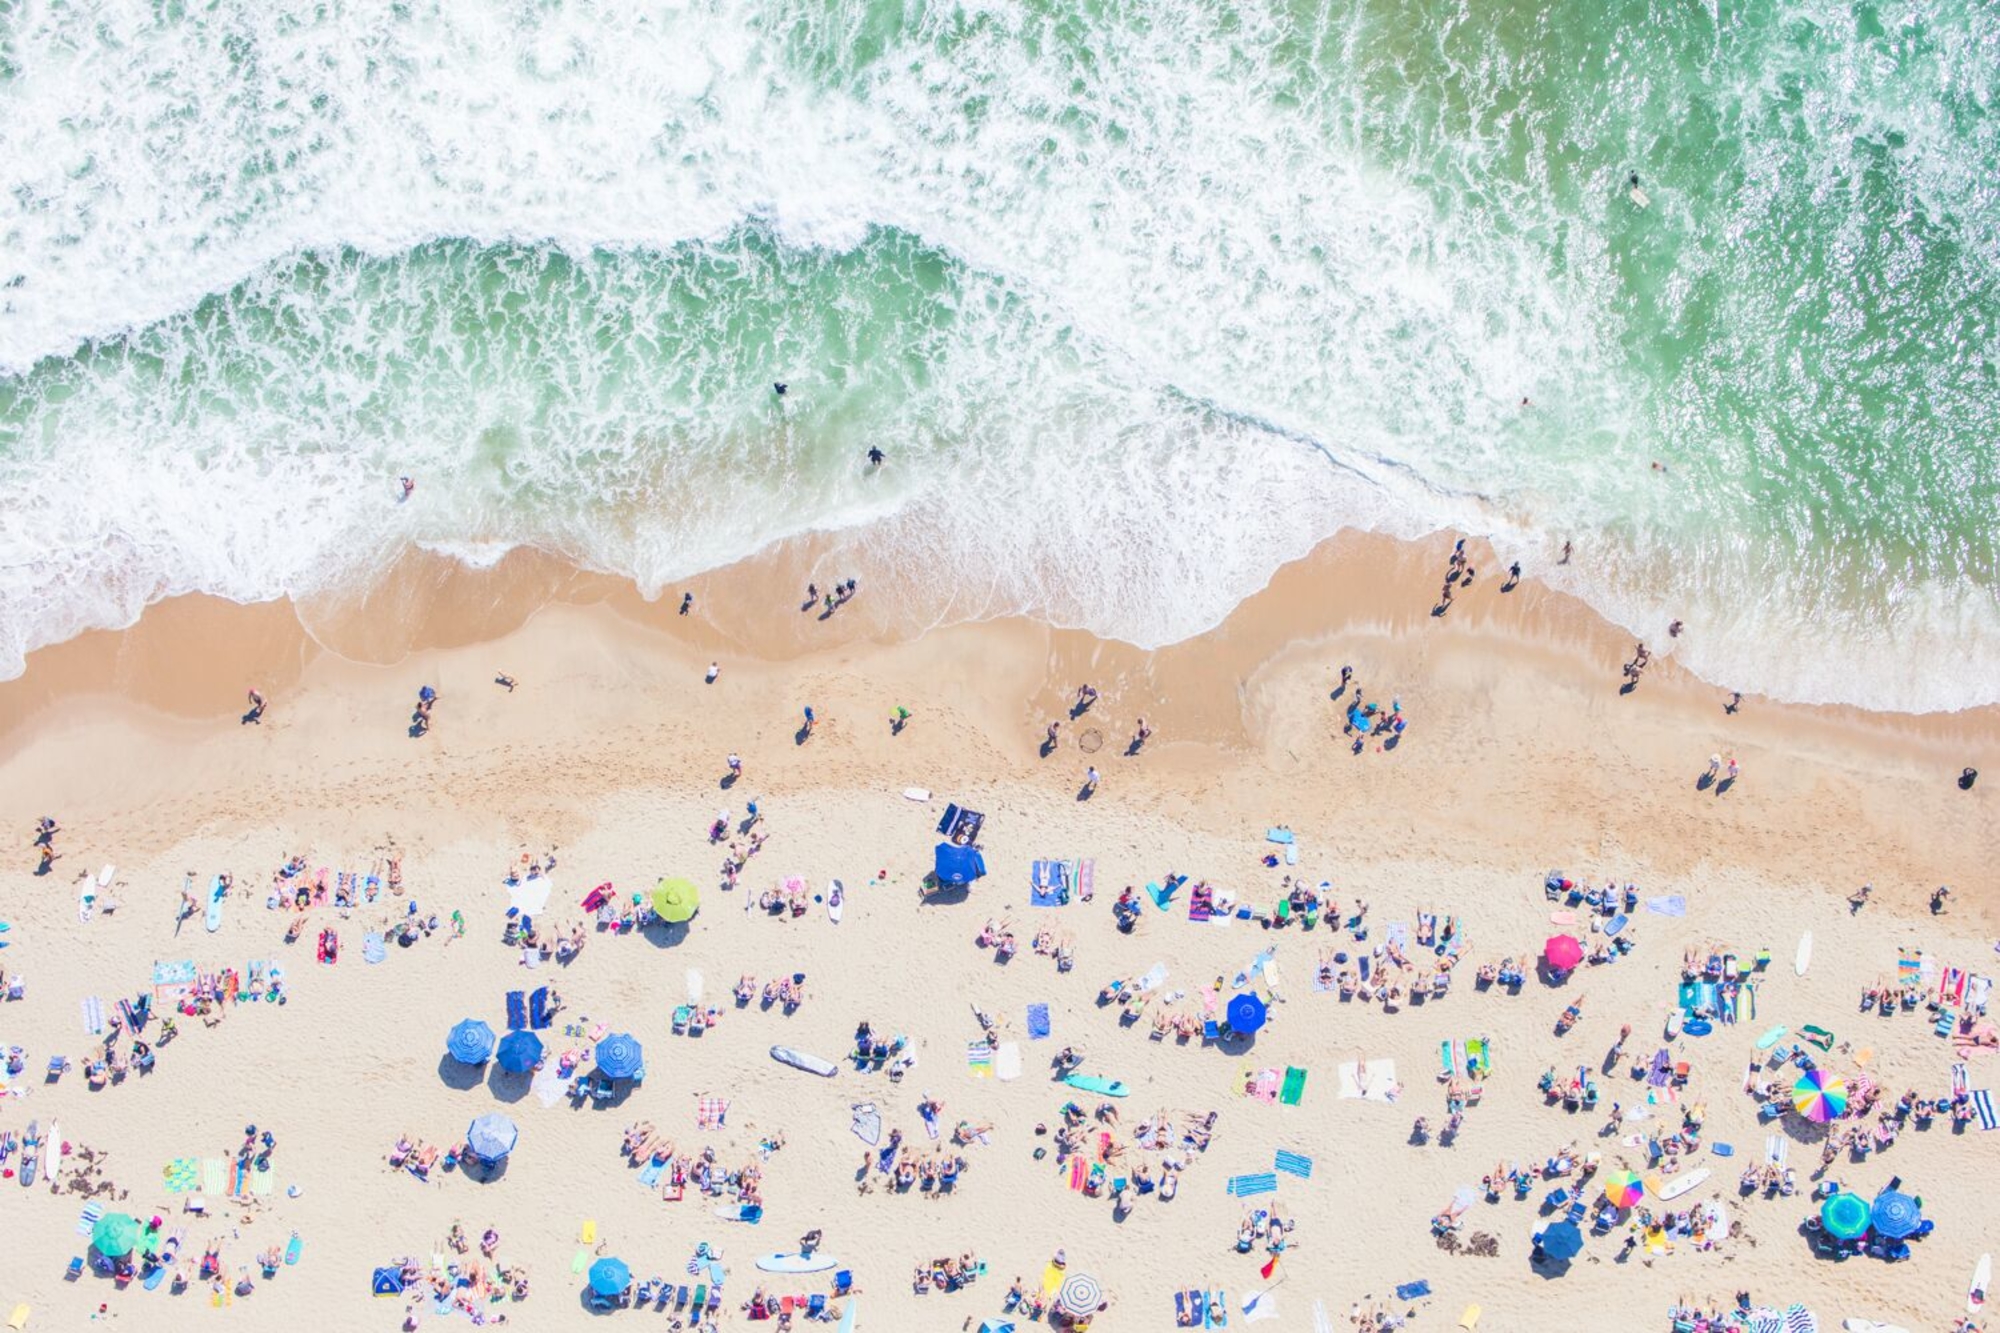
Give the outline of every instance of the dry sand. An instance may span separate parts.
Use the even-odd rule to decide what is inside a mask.
[[[1842,1039],[1827,1064],[1852,1075],[1858,1047],[1887,1088],[1942,1093],[1954,1055],[1922,1013],[1888,1020],[1855,1012],[1860,986],[1892,975],[1900,949],[1992,972],[1990,782],[1964,794],[1951,779],[1992,745],[1992,712],[1921,718],[1744,702],[1658,662],[1635,693],[1617,690],[1625,639],[1532,581],[1503,596],[1490,568],[1441,622],[1426,613],[1446,544],[1406,548],[1348,535],[1290,569],[1209,636],[1155,654],[1015,621],[908,635],[867,594],[826,623],[795,610],[806,577],[843,575],[809,542],[698,582],[693,616],[537,560],[476,576],[415,563],[362,607],[241,608],[189,600],[157,606],[136,628],[48,649],[0,693],[0,792],[24,847],[4,875],[5,967],[27,998],[0,1006],[0,1042],[27,1049],[26,1097],[0,1099],[0,1131],[58,1119],[67,1141],[105,1151],[126,1209],[186,1232],[189,1254],[219,1236],[230,1273],[297,1231],[304,1258],[221,1310],[201,1283],[182,1296],[62,1280],[82,1200],[0,1181],[0,1306],[32,1305],[32,1328],[79,1328],[97,1307],[136,1327],[397,1327],[405,1304],[369,1297],[370,1270],[405,1255],[427,1263],[455,1218],[533,1274],[530,1299],[491,1307],[528,1329],[582,1326],[578,1249],[622,1255],[639,1276],[674,1275],[703,1240],[729,1262],[729,1322],[760,1281],[751,1261],[817,1227],[862,1289],[857,1328],[948,1330],[996,1313],[1012,1276],[1036,1282],[1057,1246],[1114,1296],[1097,1329],[1170,1329],[1176,1288],[1262,1289],[1263,1253],[1237,1254],[1231,1174],[1270,1170],[1274,1148],[1312,1154],[1316,1172],[1256,1201],[1297,1222],[1272,1295],[1284,1330],[1424,1277],[1418,1327],[1451,1327],[1476,1302],[1486,1329],[1660,1327],[1675,1296],[1809,1303],[1829,1328],[1851,1314],[1947,1328],[1992,1229],[1996,1138],[1939,1124],[1833,1176],[1868,1195],[1899,1174],[1939,1224],[1908,1264],[1815,1262],[1799,1230],[1807,1199],[1737,1199],[1736,1172],[1765,1142],[1741,1079],[1758,1032],[1818,1022]],[[1535,1203],[1476,1204],[1464,1229],[1497,1238],[1497,1258],[1441,1252],[1427,1224],[1462,1185],[1575,1140],[1614,1169],[1631,1151],[1537,1094],[1541,1070],[1599,1064],[1622,1022],[1649,1053],[1673,1001],[1683,948],[1772,949],[1751,1022],[1674,1044],[1714,1139],[1738,1149],[1691,1198],[1725,1197],[1742,1229],[1715,1250],[1619,1262],[1616,1232],[1551,1281],[1527,1263]],[[1284,873],[1331,880],[1343,908],[1365,898],[1376,933],[1423,910],[1457,913],[1470,942],[1452,995],[1392,1014],[1315,991],[1312,963],[1346,935],[1198,924],[1148,908],[1131,937],[1113,930],[1111,899],[1176,870],[1270,907]],[[1124,1130],[1159,1110],[1220,1112],[1214,1140],[1170,1203],[1147,1197],[1123,1220],[1031,1153],[1067,1098],[1046,1067],[1064,1044],[1132,1087]],[[503,992],[552,981],[569,1001],[549,1043],[580,1015],[644,1041],[649,1077],[616,1109],[545,1108],[516,1083],[466,1085],[442,1059],[445,1031],[468,1014],[503,1030]],[[215,1028],[187,1018],[153,1073],[92,1093],[79,1071],[44,1085],[48,1055],[87,1056],[79,1002],[139,993],[156,959],[194,958],[205,971],[270,957],[287,970],[289,1003],[233,1006]],[[683,939],[595,935],[573,965],[527,972],[500,939],[511,858],[559,848],[549,920],[572,923],[593,884],[644,892],[664,873],[701,884],[704,909]],[[1543,872],[1687,897],[1686,918],[1636,917],[1637,952],[1554,988],[1475,992],[1470,966],[1537,951],[1551,929]],[[1247,1049],[1158,1042],[1094,1002],[1103,984],[1165,963],[1171,989],[1194,990],[1274,947],[1285,978],[1270,1024]],[[363,963],[360,942],[404,901],[315,918],[291,946],[264,888],[285,857],[365,872],[394,847],[423,913],[462,911],[469,928]],[[920,1095],[995,1129],[948,1197],[858,1191],[849,1104],[869,1100],[920,1149]],[[757,1228],[642,1188],[618,1152],[622,1126],[644,1117],[679,1146],[739,1166],[776,1132]],[[170,1158],[230,1154],[250,1121],[277,1134],[276,1193],[188,1220],[160,1176]],[[496,1181],[385,1169],[399,1131],[446,1144],[495,1107],[519,1119],[521,1145]],[[1409,1143],[1413,1118],[1443,1122],[1439,1041],[1486,1036],[1497,1065],[1454,1147]],[[901,1083],[851,1069],[823,1081],[772,1062],[774,1042],[837,1059],[860,1019],[912,1038],[920,1063]],[[919,897],[945,799],[986,811],[987,878],[962,897]],[[1351,752],[1330,693],[1344,662],[1371,699],[1400,698],[1412,725],[1396,750]],[[770,838],[733,893],[719,889],[708,823],[756,794]],[[849,888],[844,920],[746,913],[746,899],[790,874]],[[1048,910],[1026,905],[1033,858],[1095,858],[1096,901]],[[971,1076],[975,1007],[998,1017],[1025,1060],[1018,1082]],[[220,931],[173,920],[185,871],[236,877]],[[1397,1062],[1399,1104],[1338,1099],[1338,1064],[1362,1056]],[[729,1007],[734,979],[806,973],[799,1012]],[[1244,1068],[1309,1069],[1302,1105],[1272,1107],[1235,1095]],[[989,1275],[962,1292],[913,1294],[914,1264],[973,1251]],[[669,1035],[691,969],[726,1016],[700,1039]],[[78,924],[74,876],[115,863],[117,912]],[[1041,730],[1086,679],[1103,697],[1042,759]],[[43,813],[63,822],[54,874],[34,877],[27,832]],[[1078,966],[1065,975],[1025,946],[1040,924],[1074,938]],[[973,940],[988,918],[1011,917],[1023,951],[1004,967]],[[1711,751],[1735,755],[1745,776],[1726,793],[1695,788]],[[1263,867],[1268,824],[1298,831],[1298,866]],[[1785,1118],[1801,1177],[1817,1162],[1818,1128]],[[429,736],[404,731],[423,683],[442,692]],[[695,1129],[701,1093],[731,1100],[726,1130]],[[261,726],[237,723],[249,685],[273,703]],[[1027,1040],[1025,1005],[1050,1005],[1052,1038]],[[319,928],[340,929],[340,963],[314,964]],[[1622,1068],[1601,1077],[1605,1102],[1634,1100]],[[1141,713],[1157,731],[1142,755],[1122,753]],[[1551,1025],[1578,993],[1584,1020],[1560,1039]],[[729,751],[748,766],[736,791],[717,789]],[[1803,979],[1788,964],[1804,930],[1817,944]],[[1924,909],[1935,884],[1958,886],[1947,915]],[[809,743],[793,738],[807,703],[821,720]],[[1864,880],[1876,893],[1857,917],[1844,900]],[[1077,791],[1091,761],[1105,780],[1088,802]],[[1990,1055],[1972,1060],[1975,1087],[1997,1081]]]

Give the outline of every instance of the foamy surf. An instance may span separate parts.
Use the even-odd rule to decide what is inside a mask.
[[[1995,404],[1982,369],[1994,340],[1989,187],[2000,131],[1967,113],[2000,19],[1969,5],[1885,64],[1880,35],[1797,4],[1717,22],[1698,12],[1581,25],[1532,10],[1409,23],[1247,4],[1079,11],[1030,3],[932,15],[885,4],[726,2],[696,10],[549,4],[478,22],[423,5],[111,17],[84,42],[54,14],[12,15],[0,35],[0,486],[0,669],[86,627],[129,623],[152,599],[193,590],[247,601],[364,587],[411,544],[483,565],[522,545],[632,578],[648,592],[805,532],[866,531],[885,570],[952,570],[926,615],[1028,614],[1148,645],[1194,635],[1336,529],[1478,531],[1645,636],[1685,618],[1682,660],[1718,683],[1790,697],[1926,710],[1996,699]],[[1814,97],[1773,98],[1770,80],[1816,79]],[[1626,173],[1643,166],[1650,208],[1629,204]],[[894,465],[871,478],[858,459],[879,441]],[[412,504],[393,502],[402,473],[421,478]]]

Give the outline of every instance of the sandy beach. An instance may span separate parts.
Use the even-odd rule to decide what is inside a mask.
[[[26,676],[0,687],[0,804],[22,844],[2,873],[0,1045],[23,1052],[0,1103],[0,1135],[61,1124],[57,1189],[0,1179],[0,1313],[30,1307],[28,1327],[234,1328],[307,1320],[339,1329],[452,1328],[467,1312],[370,1292],[378,1267],[468,1274],[490,1226],[495,1260],[528,1285],[466,1303],[531,1330],[636,1320],[692,1327],[688,1310],[593,1312],[587,1267],[615,1255],[636,1278],[698,1284],[698,1245],[727,1269],[718,1324],[749,1327],[752,1295],[814,1297],[857,1329],[954,1330],[1001,1317],[1013,1282],[1040,1294],[1052,1254],[1103,1286],[1099,1333],[1176,1328],[1176,1293],[1220,1293],[1231,1327],[1346,1328],[1357,1305],[1445,1328],[1662,1328],[1676,1302],[1812,1309],[1825,1330],[1851,1317],[1948,1330],[1990,1238],[2000,1139],[1944,1114],[1820,1170],[1827,1132],[1873,1131],[1907,1088],[1931,1102],[2000,1080],[1961,997],[1950,1036],[1923,1002],[1887,1018],[1860,1001],[1908,960],[1926,1000],[1995,971],[1993,775],[1963,791],[1956,776],[1994,752],[1994,710],[1924,716],[1776,704],[1677,672],[1664,622],[1642,681],[1622,692],[1631,641],[1530,575],[1510,592],[1490,560],[1442,617],[1431,613],[1451,539],[1408,545],[1346,532],[1291,566],[1211,633],[1155,653],[1018,620],[923,631],[880,599],[860,542],[801,541],[688,584],[690,612],[536,556],[481,573],[416,558],[361,604],[246,607],[188,598],[31,656]],[[451,1060],[444,1042],[462,1018],[508,1032],[507,993],[550,986],[563,1006],[537,1037],[588,1076],[599,1029],[638,1038],[646,1075],[601,1106],[543,1099],[532,1078]],[[227,1000],[140,1031],[157,1063],[92,1089],[110,1020],[186,959],[198,977],[279,969],[284,1004]],[[1818,1258],[1806,1229],[1822,1179],[1872,1200],[1898,1178],[1936,1226],[1903,1260]],[[185,1291],[113,1280],[90,1263],[86,1204],[179,1234]],[[1745,1070],[1789,1093],[1804,1069],[1769,1064],[1813,1027],[1831,1035],[1803,1052],[1829,1075],[1882,1090],[1874,1113],[1761,1119]],[[500,1171],[391,1168],[399,1136],[450,1150],[476,1116],[501,1111],[520,1132]],[[1751,967],[1734,1020],[1690,1036],[1680,1006],[1684,958]],[[964,890],[924,891],[948,802],[981,812],[985,877]],[[539,932],[584,944],[530,968],[508,937],[509,877],[553,857]],[[915,1158],[964,1159],[950,1190],[899,1189],[851,1124],[865,1102]],[[1655,1217],[1719,1202],[1701,1233],[1648,1237],[1630,1208],[1590,1235],[1607,1179],[1625,1168],[1653,1181],[1642,1203]],[[669,876],[699,888],[693,922],[608,930],[581,902],[604,884],[615,915]],[[1448,992],[1388,1005],[1319,984],[1389,945],[1408,959],[1389,973],[1406,993],[1452,957]],[[1155,1034],[1158,1015],[1204,1020],[1203,991],[1268,1001],[1263,1030],[1211,1040]],[[620,1140],[650,1121],[680,1169],[713,1171],[720,1192],[643,1185]],[[1567,1266],[1530,1263],[1558,1188],[1588,1204],[1583,1251]],[[1629,951],[1554,982],[1536,965],[1552,935],[1604,949],[1611,914]],[[847,1058],[861,1022],[916,1057],[899,1078]],[[1357,692],[1407,721],[1393,748],[1347,729]],[[1113,1100],[1052,1079],[1064,1047],[1130,1094]],[[1771,1143],[1787,1151],[1796,1193],[1739,1190]],[[1057,1135],[1075,1102],[1085,1184],[1110,1145],[1103,1189],[1076,1189]],[[1579,1170],[1486,1198],[1485,1181],[1569,1153]],[[755,1267],[817,1230],[822,1270],[788,1277]],[[247,1125],[272,1136],[266,1178],[231,1190]],[[805,586],[854,576],[859,594],[830,616],[801,608]],[[1537,1085],[1584,1069],[1598,1086],[1596,1106],[1571,1110]],[[982,1275],[952,1291],[914,1285],[912,1273],[967,1255]],[[1036,862],[1068,863],[1069,902],[1032,905]],[[1607,915],[1544,888],[1551,873],[1620,895]],[[1293,882],[1324,901],[1312,926],[1271,920]],[[1282,1254],[1263,1233],[1238,1249],[1239,1224],[1260,1209],[1284,1220]],[[1458,1069],[1463,1118],[1450,1139],[1441,1045]],[[825,1079],[773,1060],[776,1044],[839,1064]],[[694,989],[716,1014],[699,1036],[673,1030]],[[722,1217],[750,1166],[760,1221]],[[375,963],[365,939],[433,919]],[[1648,1149],[1694,1114],[1700,1128],[1657,1164]],[[764,984],[799,974],[801,1002],[763,1004]],[[58,859],[37,875],[36,820],[48,816]],[[1426,917],[1453,923],[1448,952],[1422,947]],[[1508,958],[1525,972],[1519,988],[1477,981]],[[218,873],[233,880],[212,931],[205,902]],[[759,903],[797,876],[800,913]],[[77,880],[111,868],[83,921]],[[1197,884],[1232,909],[1189,920]],[[1686,1080],[1641,1078],[1663,1047]],[[727,888],[723,856],[765,837]],[[424,735],[411,730],[421,687],[438,692]],[[1467,1189],[1474,1198],[1442,1238],[1433,1223]],[[1112,908],[1129,885],[1141,906],[1128,932]],[[1733,783],[1705,780],[1711,754],[1741,767]],[[1464,1077],[1465,1043],[1485,1043],[1488,1067]],[[708,1098],[727,1101],[723,1124],[697,1124]],[[1115,1180],[1154,1184],[1117,1207]],[[258,1256],[300,1244],[268,1277]],[[220,1282],[195,1272],[214,1243]],[[203,908],[178,920],[185,881]],[[1710,1172],[1667,1203],[1658,1189]]]

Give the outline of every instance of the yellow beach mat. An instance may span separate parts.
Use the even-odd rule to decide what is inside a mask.
[[[8,1323],[9,1328],[15,1330],[24,1329],[28,1322],[31,1312],[31,1307],[25,1303],[17,1305],[13,1310]]]
[[[1471,1303],[1464,1311],[1459,1322],[1459,1327],[1468,1330],[1476,1328],[1482,1313],[1481,1305]]]
[[[595,1243],[597,1236],[597,1222],[593,1219],[584,1221],[580,1229],[579,1242],[586,1245]]]
[[[1051,1263],[1045,1267],[1042,1283],[1042,1291],[1044,1295],[1053,1294],[1061,1285],[1065,1276],[1064,1267]]]

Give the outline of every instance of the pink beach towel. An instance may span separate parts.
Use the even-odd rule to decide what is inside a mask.
[[[723,1126],[728,1106],[727,1100],[710,1096],[706,1096],[698,1099],[696,1107],[697,1126],[707,1130]]]
[[[1967,982],[1967,974],[1961,969],[1954,967],[1944,969],[1938,992],[1940,1000],[1945,1003],[1956,1004],[1962,1002]]]

